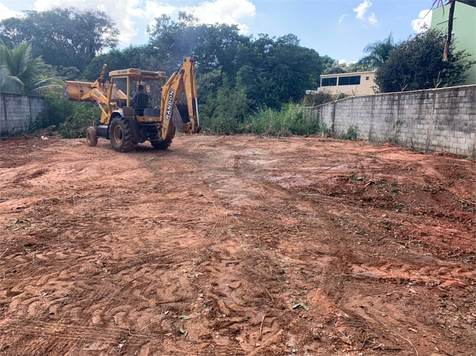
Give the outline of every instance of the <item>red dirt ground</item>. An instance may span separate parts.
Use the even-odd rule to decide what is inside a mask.
[[[127,155],[114,152],[105,140],[93,149],[80,140],[18,138],[0,142],[0,355],[432,355],[476,355],[475,195],[476,162],[445,154],[423,154],[388,144],[382,146],[314,137],[266,138],[248,135],[228,137],[208,136],[178,136],[168,151],[154,151],[145,144]]]

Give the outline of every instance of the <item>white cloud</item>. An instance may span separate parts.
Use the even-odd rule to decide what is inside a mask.
[[[361,19],[363,20],[366,12],[367,12],[368,8],[370,8],[372,5],[373,4],[369,1],[368,0],[364,0],[364,2],[358,5],[358,7],[353,9],[353,11],[357,13],[356,18]]]
[[[339,19],[339,23],[342,23],[344,21],[345,17],[349,16],[346,14],[342,15],[341,15]]]
[[[172,16],[178,9],[174,6],[166,4],[158,3],[154,1],[147,0],[144,9],[135,9],[131,12],[136,17],[148,19],[149,21],[148,25],[152,28],[155,24],[155,18],[163,15]],[[145,33],[147,36],[147,29]]]
[[[69,7],[74,7],[84,11],[90,9],[104,11],[115,21],[120,32],[119,40],[124,44],[130,44],[134,38],[138,33],[135,22],[132,17],[140,13],[140,0],[101,0],[100,2],[93,0],[84,0],[80,1],[74,0],[36,0],[34,4],[34,9],[37,11],[44,11],[56,7],[66,8]]]
[[[346,63],[345,59],[341,59],[338,61],[339,65],[342,65]]]
[[[418,33],[422,33],[423,32],[428,28],[429,28],[431,23],[432,13],[429,9],[426,9],[419,12],[419,18],[417,19],[412,20],[411,25],[414,31]]]
[[[368,22],[372,25],[377,25],[378,23],[378,21],[375,15],[375,13],[371,13],[371,14],[367,19]]]
[[[1,2],[0,3],[0,21],[4,19],[10,18],[13,17],[20,17],[24,16],[22,13],[11,10]]]
[[[193,7],[183,7],[181,10],[191,14],[195,17],[198,18],[200,23],[207,24],[223,23],[230,25],[237,25],[242,33],[248,33],[248,26],[239,23],[239,20],[247,17],[251,17],[255,16],[255,7],[249,0],[217,0],[213,1],[207,1]]]
[[[372,5],[372,3],[368,0],[364,0],[364,2],[359,4],[358,7],[353,9],[353,10],[356,14],[356,18],[361,20],[366,23],[376,26],[378,24],[378,20],[376,17],[375,13],[372,12],[370,15],[366,16],[366,14],[368,10]]]
[[[240,21],[255,15],[255,7],[250,0],[218,0],[206,1],[193,6],[179,7],[165,3],[151,0],[142,1],[138,0],[92,0],[36,0],[34,4],[35,11],[44,11],[56,7],[75,7],[81,10],[91,9],[95,9],[106,12],[116,23],[118,28],[121,33],[119,39],[122,44],[130,44],[139,32],[137,25],[145,20],[151,25],[155,23],[154,19],[164,14],[172,17],[180,11],[185,11],[191,14],[198,19],[200,23],[208,24],[221,23],[232,25],[236,24],[242,33],[248,33],[248,27]],[[3,13],[0,8],[0,13]]]

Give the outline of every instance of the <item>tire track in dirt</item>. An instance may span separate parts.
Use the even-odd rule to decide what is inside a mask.
[[[422,278],[418,279],[414,279],[405,277],[405,269],[401,269],[403,270],[398,271],[394,277],[383,278],[382,276],[376,278],[380,280],[389,279],[396,279],[398,284],[402,283],[406,283],[410,282],[411,284],[416,285],[423,283],[427,286],[433,286],[438,285],[441,281],[429,279],[431,280]],[[325,212],[334,210],[335,211],[342,211],[342,208],[336,204],[341,204],[338,199],[324,197],[321,195],[317,195],[317,202],[314,198],[313,204],[323,205],[325,203],[327,211]],[[340,268],[336,268],[342,270],[344,276],[348,278],[349,274],[349,269],[346,265],[348,262],[348,258],[356,259],[350,256],[353,256],[349,254],[347,258],[345,254],[340,253],[336,254],[334,250],[334,255],[340,255],[339,259],[344,258],[341,263],[344,262]],[[468,268],[466,268],[466,273],[464,274],[466,281],[465,285],[476,280],[474,278],[474,273],[469,272]],[[319,218],[321,222],[328,220],[326,226],[332,226],[332,221],[329,220],[328,214],[320,214]],[[371,272],[358,272],[353,274],[360,277],[363,275],[371,275]],[[324,280],[324,291],[327,287],[332,293],[333,286],[326,286],[326,282]],[[432,274],[432,269],[427,267],[423,272]],[[267,195],[276,197],[276,192],[271,192]],[[348,215],[360,215],[354,211],[353,211]],[[407,265],[406,270],[414,268],[413,266]],[[453,270],[459,270],[460,268],[453,266]],[[330,277],[335,278],[335,273],[332,273]],[[345,249],[344,243],[339,249]],[[344,311],[349,308],[344,305],[341,306],[344,307]],[[260,219],[256,219],[262,221],[266,217],[261,217]],[[347,207],[343,206],[347,213],[348,209]],[[441,275],[444,273],[440,273],[440,277],[446,278]],[[447,276],[449,282],[452,278],[450,277],[449,279]],[[415,293],[413,289],[412,288],[412,293]],[[396,312],[394,308],[393,307],[393,312]],[[398,327],[400,327],[403,325],[399,324]],[[288,195],[288,203],[290,199]],[[439,268],[441,271],[441,267],[436,267]],[[340,296],[336,301],[341,298]],[[335,269],[335,265],[332,267]],[[406,339],[402,337],[404,341]],[[341,302],[337,304],[342,304]],[[342,294],[341,292],[338,294]]]
[[[78,303],[78,307],[72,307],[73,311],[78,308],[82,310],[80,315],[89,315],[93,323],[101,323],[103,319],[108,317],[107,313],[95,310],[94,304],[110,304],[118,294],[117,287],[106,285],[99,280],[95,282],[90,279],[98,278],[99,272],[91,272],[89,267],[85,270],[81,271],[89,280],[88,285],[80,282],[74,284],[74,291],[71,296],[81,301],[87,298],[92,302],[85,304],[82,302]],[[165,287],[167,281],[171,281],[168,276],[154,275],[146,271],[137,271],[139,275],[126,283],[124,287],[120,288],[119,292],[130,297],[129,292],[133,295],[136,293],[136,298],[144,299],[141,293],[137,293],[138,290],[151,289],[151,282],[155,282],[156,288],[160,285]],[[155,259],[160,258],[163,266],[164,259],[163,256],[167,256],[170,262],[176,262],[171,258],[175,254],[167,251],[175,251],[177,246],[169,243],[161,243],[162,253],[149,254],[145,260],[142,259],[136,262],[138,266],[146,263],[150,263]],[[119,253],[105,244],[102,248],[95,247],[92,251],[90,246],[86,247],[87,251],[87,256],[108,256]],[[173,285],[163,288],[165,296],[171,298],[179,291],[185,288],[186,284],[182,280],[182,285]],[[94,257],[86,257],[78,261],[79,267],[85,263],[100,263],[103,270],[108,267],[107,258],[102,261],[96,261]],[[130,236],[123,238],[122,233],[113,233],[107,244],[120,244],[125,243]],[[127,304],[121,308],[125,310],[120,316],[122,319],[133,313],[136,308],[129,304]],[[151,248],[151,243],[143,243],[142,237],[133,237],[133,241],[142,248]],[[85,331],[78,336],[85,339],[94,338],[95,333],[89,334]],[[30,303],[38,303],[37,297],[23,305],[22,309],[31,309]],[[125,249],[126,255],[137,256],[137,247],[130,250]],[[129,261],[125,261],[121,258],[124,268],[129,270],[134,265]],[[50,284],[50,278],[54,279],[54,275],[50,273],[49,278],[42,280],[39,284]],[[126,276],[122,277],[118,274],[119,278],[117,282],[121,284],[124,279],[128,279]],[[74,319],[74,315],[62,314],[63,317]],[[106,230],[116,231],[110,223]],[[78,266],[74,265],[70,267],[70,271],[74,271]],[[174,268],[176,269],[184,266],[175,263]],[[29,285],[32,281],[27,279],[25,284]],[[101,283],[101,289],[96,287],[97,283]],[[26,328],[26,332],[35,332],[35,330],[29,330]],[[145,298],[146,302],[150,305],[149,300]],[[115,267],[119,267],[116,262]],[[128,345],[133,345],[130,341]],[[17,303],[16,307],[20,307]]]
[[[356,177],[365,176],[369,164],[374,164],[369,174],[380,178],[394,148],[387,149],[377,160],[365,155],[379,155],[378,148],[354,147],[349,143],[332,142],[319,146],[314,139],[269,140],[244,136],[231,138],[202,137],[180,138],[168,153],[157,152],[144,148],[139,152],[124,156],[108,150],[97,162],[92,160],[103,147],[92,149],[81,146],[83,153],[70,141],[63,141],[59,155],[50,146],[42,159],[63,166],[29,180],[30,204],[7,217],[0,215],[0,223],[11,224],[2,240],[9,249],[0,260],[5,282],[0,289],[1,315],[0,349],[2,354],[71,354],[104,355],[114,353],[146,355],[162,350],[164,354],[304,354],[324,355],[360,350],[368,355],[415,352],[406,338],[421,352],[441,347],[445,350],[470,350],[474,344],[470,305],[474,299],[468,289],[475,278],[468,264],[461,259],[450,260],[425,254],[425,247],[406,248],[381,225],[372,221],[382,210],[363,210],[362,205],[345,191],[335,195],[329,194],[328,187],[341,188],[354,171]],[[21,196],[21,188],[8,184],[8,196]],[[461,331],[459,340],[452,334],[453,326]],[[47,191],[49,200],[34,200]],[[32,167],[28,164],[17,168],[26,172]],[[341,154],[345,144],[350,153]],[[1,214],[10,208],[1,205]],[[384,210],[390,220],[395,215]]]

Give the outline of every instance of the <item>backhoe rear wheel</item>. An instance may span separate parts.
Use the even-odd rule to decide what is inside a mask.
[[[132,150],[133,146],[133,139],[132,130],[128,121],[122,117],[114,117],[111,123],[109,135],[111,144],[116,151],[121,152],[127,152]]]
[[[159,150],[165,150],[170,146],[171,142],[169,141],[151,141],[151,145],[152,145],[154,149]]]
[[[87,128],[86,133],[86,139],[88,146],[93,147],[95,147],[97,144],[98,139],[97,136],[97,131],[95,127],[91,126]]]

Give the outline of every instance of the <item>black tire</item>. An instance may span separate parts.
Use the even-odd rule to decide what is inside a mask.
[[[165,150],[170,146],[171,142],[169,141],[151,141],[151,145],[152,145],[154,149],[159,150]]]
[[[97,130],[95,127],[91,126],[87,128],[86,133],[86,139],[88,146],[93,147],[97,146],[98,137],[97,136]]]
[[[113,118],[110,127],[109,135],[111,144],[114,150],[120,152],[127,152],[131,151],[134,145],[133,142],[133,137],[132,130],[128,121],[122,117],[117,117]]]

